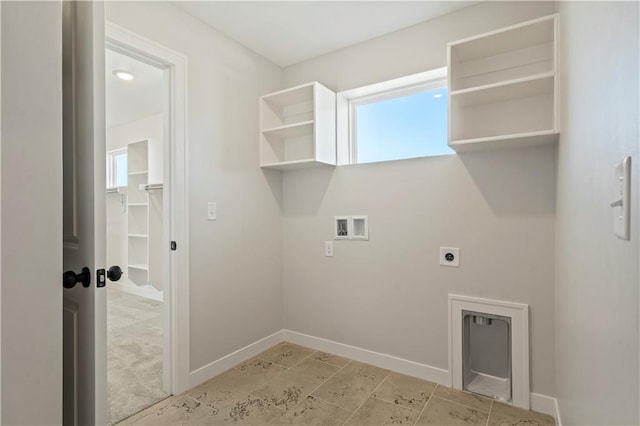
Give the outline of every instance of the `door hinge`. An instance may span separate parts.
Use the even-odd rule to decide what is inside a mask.
[[[171,241],[170,246],[170,247],[172,251],[176,251],[177,249],[177,243],[175,241]]]

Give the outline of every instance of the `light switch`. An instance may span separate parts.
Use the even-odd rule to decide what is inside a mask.
[[[216,202],[208,202],[207,207],[207,220],[209,221],[213,221],[217,220],[217,206]]]
[[[614,233],[618,238],[629,241],[630,207],[631,203],[630,196],[631,157],[628,156],[616,165],[614,176],[615,180],[614,185],[614,201],[610,204],[613,209],[613,227]]]
[[[333,257],[334,253],[334,246],[333,241],[325,241],[325,256],[328,257]]]

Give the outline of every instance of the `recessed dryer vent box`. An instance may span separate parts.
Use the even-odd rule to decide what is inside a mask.
[[[335,216],[334,229],[335,234],[334,237],[337,240],[343,239],[356,240],[368,240],[368,216]]]
[[[352,227],[353,231],[352,235],[352,239],[368,240],[368,216],[352,216],[352,222],[353,226]]]

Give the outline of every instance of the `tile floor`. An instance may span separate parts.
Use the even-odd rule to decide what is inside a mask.
[[[234,424],[264,425],[269,424],[328,425],[375,425],[398,424],[423,425],[555,425],[554,419],[549,416],[512,407],[475,394],[466,393],[362,363],[288,343],[282,343],[182,395],[172,397],[125,420],[121,425],[211,425]]]

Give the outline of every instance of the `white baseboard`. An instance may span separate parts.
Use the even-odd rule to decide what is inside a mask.
[[[190,373],[189,382],[189,390],[209,380],[223,372],[247,360],[281,342],[285,341],[369,364],[450,387],[451,383],[451,377],[448,370],[443,369],[385,354],[289,330],[283,329],[219,359]],[[530,393],[530,406],[532,410],[555,417],[557,426],[561,426],[558,404],[556,398],[536,393]]]
[[[288,330],[283,330],[284,334],[284,340],[293,343],[341,356],[411,376],[442,384],[446,386],[450,386],[450,376],[448,370],[446,370],[385,354],[380,353],[308,335]]]
[[[161,302],[163,301],[163,292],[154,288],[154,287],[150,285],[140,286],[126,282],[110,282],[108,286],[117,288],[117,289],[137,296],[146,298]]]
[[[192,389],[201,384],[211,379],[225,371],[249,359],[262,352],[283,341],[283,331],[281,330],[246,346],[204,366],[194,371],[190,372],[189,377],[189,389]]]
[[[549,415],[555,418],[556,422],[556,426],[561,426],[560,416],[558,403],[556,398],[540,394],[534,393],[530,393],[530,409],[537,412]]]

